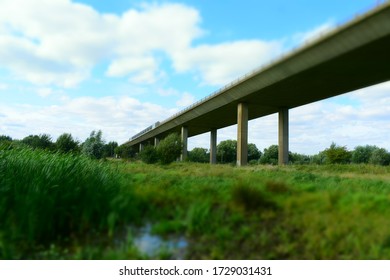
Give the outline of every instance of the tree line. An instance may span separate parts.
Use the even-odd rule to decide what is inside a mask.
[[[296,153],[289,151],[289,163],[294,164],[347,164],[351,163],[356,164],[365,164],[388,165],[390,164],[390,154],[386,149],[371,145],[359,146],[355,147],[355,149],[351,151],[346,148],[346,146],[340,146],[333,142],[330,147],[314,155],[307,155]],[[248,144],[248,162],[251,164],[270,164],[274,165],[278,164],[278,145],[272,145],[262,151],[257,148],[255,144]],[[235,163],[237,155],[237,141],[233,140],[221,141],[217,146],[217,162],[222,163]],[[203,148],[195,148],[189,152],[188,159],[193,162],[209,162],[210,155],[208,150]]]
[[[102,136],[102,130],[97,131],[92,131],[87,139],[83,143],[77,140],[69,133],[62,133],[54,142],[50,134],[30,135],[20,140],[10,138],[10,136],[0,135],[0,146],[4,147],[8,146],[13,147],[29,147],[33,149],[42,149],[55,152],[68,153],[81,153],[91,158],[98,159],[115,156],[115,150],[118,146],[118,142],[105,142]]]
[[[102,130],[91,132],[89,137],[83,142],[78,141],[69,133],[64,133],[58,137],[55,142],[49,134],[30,135],[20,140],[16,140],[4,135],[0,135],[0,148],[6,145],[26,146],[36,149],[43,149],[51,151],[66,153],[81,153],[91,158],[98,159],[110,157],[117,157],[125,159],[130,159],[141,160],[146,163],[157,163],[168,164],[178,159],[182,150],[182,145],[181,140],[178,134],[170,134],[155,147],[152,145],[146,145],[141,152],[134,147],[123,145],[119,146],[117,142],[105,142],[102,136]],[[390,165],[390,153],[385,149],[373,145],[357,146],[353,150],[349,150],[344,146],[340,146],[333,142],[330,147],[314,155],[308,155],[289,152],[289,164],[363,164]],[[249,164],[270,164],[274,165],[278,164],[278,145],[272,145],[262,151],[257,148],[255,144],[251,143],[248,146],[248,160]],[[217,146],[217,162],[224,164],[235,164],[237,156],[237,140],[226,140],[220,142]],[[194,162],[207,163],[210,159],[210,154],[208,149],[197,147],[188,152],[188,161]]]

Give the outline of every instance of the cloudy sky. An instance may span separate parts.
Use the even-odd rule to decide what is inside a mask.
[[[106,141],[124,142],[130,137],[154,122],[163,120],[235,79],[290,50],[370,9],[382,1],[374,0],[331,0],[323,1],[301,0],[212,0],[143,1],[131,0],[0,0],[0,135],[8,135],[15,139],[21,139],[28,135],[47,133],[55,139],[65,131],[83,142],[91,131],[101,129]],[[390,129],[390,82],[290,110],[290,150],[311,155],[330,146],[332,141],[352,149],[358,145],[372,144],[389,149],[388,133]],[[261,149],[277,143],[277,115],[272,115],[249,122],[249,140]],[[236,126],[218,130],[218,141],[236,138]],[[209,134],[189,138],[190,149],[196,146],[208,147]]]

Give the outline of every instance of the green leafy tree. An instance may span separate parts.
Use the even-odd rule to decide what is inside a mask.
[[[326,163],[335,164],[342,164],[349,163],[351,158],[351,154],[352,153],[347,150],[346,146],[339,146],[337,145],[333,142],[329,148],[323,151],[326,157]]]
[[[354,163],[360,164],[361,163],[369,163],[371,157],[374,151],[379,149],[378,147],[374,146],[367,145],[365,146],[358,146],[352,151],[351,162]]]
[[[235,140],[224,140],[226,141],[221,141],[217,146],[217,159],[222,163],[232,163],[236,162],[237,156],[237,141]]]
[[[113,141],[104,145],[103,157],[115,157],[115,150],[118,146],[118,143]]]
[[[289,152],[289,161],[294,164],[309,164],[311,160],[310,156],[304,155],[305,154],[293,153]]]
[[[249,145],[248,143],[248,161],[255,161],[259,160],[261,156],[261,152],[258,149],[255,144],[250,143]]]
[[[14,144],[12,141],[12,138],[8,136],[2,135],[0,135],[0,150],[6,150],[11,148]]]
[[[50,135],[46,134],[43,134],[39,135],[30,135],[26,137],[21,141],[22,143],[31,147],[34,149],[45,149],[49,150],[53,149],[54,145],[54,144]]]
[[[388,151],[386,149],[382,148],[377,148],[377,149],[373,151],[369,160],[369,163],[373,164],[382,165],[389,165],[390,163],[390,155]]]
[[[136,153],[134,147],[127,145],[123,145],[116,147],[114,150],[116,155],[121,158],[126,159],[132,158],[135,157]]]
[[[277,165],[278,163],[278,145],[272,145],[269,147],[264,149],[264,152],[260,159],[260,163],[263,164],[268,164]]]
[[[8,142],[12,142],[12,138],[9,136],[4,135],[0,135],[0,142],[7,141]]]
[[[310,157],[310,162],[311,164],[315,164],[320,165],[325,163],[326,161],[326,156],[324,152],[325,151],[322,151],[315,155],[311,156]]]
[[[203,148],[195,148],[189,152],[188,157],[189,161],[193,162],[197,162],[204,163],[209,162],[210,158],[210,156],[207,149]]]
[[[178,134],[174,133],[172,133],[162,140],[161,140],[156,149],[158,157],[162,164],[169,164],[173,162],[180,156],[182,149],[182,143],[180,138]]]
[[[88,137],[82,145],[82,153],[91,158],[100,159],[103,157],[104,147],[105,143],[102,138],[102,131],[100,130],[98,131],[92,131],[89,138]]]
[[[158,157],[157,151],[155,147],[151,145],[148,145],[143,148],[143,149],[139,154],[140,159],[144,162],[148,164],[152,164],[157,163],[159,158]]]
[[[68,133],[64,133],[58,137],[56,141],[55,146],[57,150],[64,153],[75,152],[79,152],[79,142],[75,140],[74,139],[71,134]]]

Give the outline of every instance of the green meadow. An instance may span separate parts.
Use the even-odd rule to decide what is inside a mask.
[[[216,165],[188,163],[175,163],[168,165],[148,165],[143,163],[118,160],[92,160],[81,155],[63,154],[22,148],[0,150],[0,259],[258,259],[390,259],[390,167],[369,165],[291,165],[282,167],[265,165],[257,165],[240,168],[229,165]],[[156,243],[157,247],[146,249],[140,245],[142,240]]]

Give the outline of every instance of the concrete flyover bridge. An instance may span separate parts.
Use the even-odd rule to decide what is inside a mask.
[[[180,133],[184,144],[182,155],[182,160],[187,157],[187,138],[210,131],[210,163],[216,163],[217,130],[237,123],[237,165],[242,166],[247,164],[248,127],[248,121],[257,118],[279,112],[279,165],[288,163],[289,109],[342,94],[390,80],[390,1],[387,2],[341,26],[314,41],[310,42],[262,68],[254,71],[235,81],[209,96],[160,123],[156,123],[130,139],[125,144],[141,148],[146,144],[157,144],[160,139],[173,132]]]

